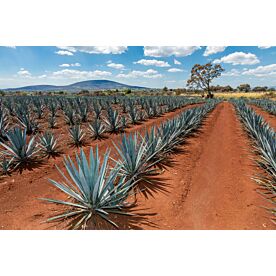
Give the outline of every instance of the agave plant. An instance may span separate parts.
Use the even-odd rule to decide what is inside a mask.
[[[82,130],[80,125],[78,125],[71,127],[69,130],[69,135],[72,144],[78,147],[83,145],[84,144],[84,140],[85,134],[83,130]]]
[[[131,108],[129,111],[130,118],[131,120],[131,124],[135,124],[139,122],[140,118],[138,110],[134,107],[135,108]]]
[[[48,119],[48,124],[49,128],[54,129],[56,126],[57,125],[56,118],[55,116],[50,115]]]
[[[1,140],[6,139],[6,135],[9,123],[8,120],[8,116],[6,112],[1,107],[0,112],[0,138]]]
[[[72,126],[76,124],[76,114],[74,110],[75,109],[70,108],[66,108],[64,111],[65,118],[66,124],[70,125]]]
[[[91,123],[89,125],[89,131],[92,137],[92,138],[96,139],[100,139],[103,138],[103,135],[105,131],[105,127],[102,123],[100,119],[96,119]]]
[[[43,107],[42,102],[38,99],[40,98],[35,98],[37,99],[33,100],[34,110],[37,115],[37,118],[40,119],[42,118],[43,112]]]
[[[78,111],[80,118],[81,122],[86,122],[88,121],[88,117],[89,113],[88,110],[88,106],[84,104],[80,104],[79,109],[78,107]]]
[[[98,229],[102,227],[102,222],[106,222],[115,227],[119,226],[110,219],[110,214],[130,215],[123,211],[124,202],[132,185],[130,181],[126,182],[124,177],[119,175],[120,168],[109,169],[108,163],[109,157],[109,152],[106,152],[102,164],[99,156],[97,147],[95,153],[91,147],[88,161],[83,149],[80,151],[80,155],[76,154],[76,166],[69,156],[64,158],[64,162],[66,170],[70,178],[66,177],[64,173],[58,168],[59,171],[65,182],[59,182],[50,179],[50,183],[67,195],[70,200],[66,201],[56,199],[42,198],[51,203],[65,206],[67,210],[59,215],[49,218],[47,222],[70,219],[70,228],[75,229],[84,229],[89,228]]]
[[[120,130],[121,126],[120,118],[118,113],[117,111],[112,109],[113,108],[109,108],[107,112],[107,116],[104,120],[107,126],[107,131],[114,133],[118,132]]]
[[[148,131],[146,131],[145,136],[145,138],[144,138],[147,145],[147,151],[146,155],[148,156],[152,156],[151,160],[155,162],[157,161],[160,162],[164,159],[165,159],[166,155],[165,156],[166,150],[165,152],[166,143],[164,143],[164,140],[160,134],[160,132],[156,131],[156,129],[157,128],[153,127]]]
[[[58,140],[51,131],[46,131],[44,134],[39,137],[40,141],[38,145],[40,148],[42,153],[49,157],[52,156],[56,155],[60,153],[58,145]]]
[[[274,204],[276,204],[276,142],[276,133],[265,121],[261,116],[256,114],[254,110],[246,105],[245,103],[240,101],[236,101],[235,104],[236,108],[241,120],[244,124],[246,130],[253,140],[255,145],[255,148],[259,154],[260,157],[257,161],[260,166],[267,172],[267,177],[259,177],[255,179],[256,181],[261,187],[265,192],[263,192],[266,198]],[[270,212],[276,217],[276,209],[269,209]],[[273,220],[276,221],[276,219]]]
[[[101,114],[102,108],[98,103],[93,103],[93,107],[96,119],[99,119]]]
[[[20,115],[17,118],[20,123],[26,130],[26,132],[28,135],[36,133],[38,130],[39,126],[37,122],[33,120],[29,114],[24,113]]]
[[[51,100],[48,106],[50,113],[51,117],[56,117],[57,114],[58,106],[56,102],[52,100],[52,102]]]
[[[7,136],[9,144],[4,143],[0,142],[0,143],[6,150],[2,151],[2,154],[8,158],[12,158],[12,163],[15,164],[15,167],[22,166],[35,161],[37,156],[36,155],[39,151],[39,150],[36,143],[35,142],[35,136],[34,136],[30,139],[29,143],[27,142],[26,129],[22,130],[17,127],[7,132]]]
[[[2,174],[6,175],[10,173],[12,165],[12,159],[8,159],[4,156],[2,159],[2,161],[0,163],[1,170]]]
[[[148,155],[148,146],[143,138],[139,134],[139,139],[137,133],[133,135],[129,135],[128,137],[124,134],[122,138],[121,142],[118,146],[114,144],[115,147],[121,159],[115,161],[120,168],[120,173],[128,179],[132,179],[136,181],[143,180],[148,181],[148,176],[155,172],[156,170],[152,168],[159,160],[154,162],[152,160],[156,153],[152,155]]]

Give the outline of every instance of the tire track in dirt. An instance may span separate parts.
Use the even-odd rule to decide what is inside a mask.
[[[55,159],[51,159],[47,160],[45,165],[34,169],[30,171],[26,170],[22,174],[14,173],[10,176],[2,177],[0,185],[0,229],[46,229],[50,227],[50,224],[40,223],[48,218],[49,214],[54,212],[57,208],[52,204],[48,204],[40,201],[37,199],[42,197],[55,198],[62,198],[65,196],[50,184],[49,185],[48,178],[56,180],[62,180],[54,165],[58,165],[64,172],[63,157],[60,156]],[[126,135],[138,131],[143,133],[145,129],[148,129],[154,125],[158,125],[167,120],[173,118],[185,110],[202,104],[191,104],[173,112],[167,113],[160,117],[148,120],[140,124],[130,126],[126,131]],[[99,141],[94,141],[82,148],[87,154],[90,148],[98,145],[100,154],[103,154],[107,148],[113,148],[113,141],[116,142],[120,139],[120,135],[109,135],[106,139]],[[68,147],[63,153],[72,155],[78,150]],[[56,227],[60,230],[60,225]]]
[[[167,193],[155,192],[152,198],[147,199],[140,194],[138,198],[138,209],[145,213],[145,223],[137,222],[137,228],[148,229],[269,229],[275,229],[264,209],[259,207],[264,205],[264,199],[255,191],[257,187],[251,177],[259,170],[253,160],[253,156],[250,142],[235,113],[233,105],[227,102],[222,102],[209,115],[198,133],[192,137],[187,139],[187,143],[179,148],[181,153],[173,157],[174,164],[161,177],[167,186]]]

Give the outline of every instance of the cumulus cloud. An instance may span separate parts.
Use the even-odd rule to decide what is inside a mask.
[[[62,70],[53,72],[51,76],[49,77],[53,78],[80,79],[86,79],[98,77],[104,77],[111,76],[112,74],[111,72],[105,71],[96,70],[94,71],[84,71],[69,69],[64,69]]]
[[[124,65],[122,64],[115,63],[111,62],[108,62],[108,66],[107,64],[108,67],[120,70],[124,69]]]
[[[20,69],[17,73],[18,76],[26,78],[30,78],[32,75],[29,71],[23,68],[20,68]]]
[[[61,67],[79,67],[82,65],[79,63],[73,63],[71,64],[64,64],[58,65]]]
[[[139,64],[147,66],[165,67],[170,67],[170,64],[169,66],[168,62],[163,61],[159,60],[151,59],[152,60],[148,59],[142,59],[136,62],[133,63],[135,64]]]
[[[222,52],[227,48],[224,46],[207,46],[203,55],[203,56],[207,56],[215,54],[221,52]]]
[[[183,72],[183,70],[178,68],[172,68],[168,69],[168,72],[174,73],[179,72]]]
[[[59,49],[68,51],[72,53],[74,53],[78,51],[90,54],[121,54],[127,51],[127,46],[58,46]]]
[[[145,46],[144,49],[144,54],[145,56],[160,57],[166,57],[174,55],[174,56],[178,57],[182,57],[190,55],[196,51],[197,50],[201,48],[202,47],[196,46]]]
[[[174,60],[174,64],[177,65],[181,65],[181,62],[175,59]]]
[[[73,53],[69,51],[65,50],[60,50],[55,52],[56,54],[64,56],[65,55],[69,56],[73,56]]]
[[[235,52],[228,55],[221,58],[222,59],[217,59],[212,62],[217,63],[229,63],[235,65],[253,65],[259,63],[260,61],[256,55],[251,53],[237,52]]]
[[[259,77],[263,77],[267,76],[276,75],[276,64],[269,64],[271,65],[259,66],[253,69],[246,70],[241,74],[246,75],[247,75]]]
[[[140,77],[147,78],[158,78],[162,77],[162,74],[159,74],[156,70],[150,69],[149,69],[145,71],[138,71],[134,70],[128,73],[122,73],[117,75],[116,77],[121,78],[136,78]]]

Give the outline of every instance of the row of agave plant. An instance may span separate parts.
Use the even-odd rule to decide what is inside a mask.
[[[88,157],[81,148],[80,155],[76,154],[75,161],[72,160],[70,156],[64,157],[65,173],[58,169],[64,181],[62,182],[51,180],[49,182],[66,195],[66,200],[58,199],[42,198],[42,200],[59,205],[63,206],[62,211],[58,214],[48,219],[48,222],[57,221],[64,221],[68,222],[67,226],[71,229],[102,229],[108,226],[118,227],[114,220],[114,215],[134,215],[127,211],[127,207],[133,206],[127,201],[131,195],[135,195],[139,190],[139,183],[145,182],[149,185],[155,185],[151,181],[151,175],[160,173],[159,164],[169,158],[170,156],[192,131],[198,128],[203,119],[215,106],[218,102],[213,100],[201,106],[192,108],[183,112],[174,119],[166,121],[158,127],[153,127],[143,135],[137,133],[128,136],[124,134],[118,144],[114,144],[118,159],[111,158],[109,148],[105,154],[101,162],[97,146],[95,152],[91,147]]]
[[[258,176],[255,180],[260,186],[261,192],[271,203],[276,204],[276,133],[263,118],[263,117],[257,114],[252,108],[247,105],[242,101],[235,102],[235,106],[240,118],[244,125],[246,130],[254,142],[255,148],[260,157],[257,162],[262,169],[266,172],[265,176]],[[270,209],[268,210],[276,217],[276,208]],[[275,218],[271,219],[276,222]]]
[[[54,135],[52,131],[48,130],[43,133],[36,135],[39,128],[38,124],[31,115],[34,110],[39,110],[38,105],[41,109],[42,98],[31,98],[31,100],[22,98],[21,103],[14,104],[14,109],[8,113],[5,104],[0,107],[0,141],[5,150],[1,152],[0,163],[3,175],[19,167],[21,168],[29,164],[39,161],[40,157],[47,157],[54,156],[60,153],[58,142],[59,138]],[[138,99],[130,100],[122,100],[129,103],[123,106],[130,106],[129,111],[129,118],[125,115],[120,115],[119,112],[111,107],[105,107],[104,113],[101,103],[93,103],[96,115],[94,120],[88,124],[88,128],[89,136],[94,139],[101,139],[106,132],[112,133],[121,132],[130,124],[134,124],[152,117],[160,116],[165,112],[171,111],[188,104],[197,102],[197,100],[187,99],[178,101],[167,99],[154,102],[151,97],[147,100]],[[78,147],[85,143],[86,135],[80,124],[75,124],[74,120],[75,116],[76,105],[80,105],[79,110],[88,110],[88,105],[89,101],[77,98],[67,100],[70,107],[68,110],[63,106],[59,104],[61,110],[65,110],[65,117],[68,124],[70,125],[69,132],[70,143]],[[62,101],[59,99],[49,100],[47,97],[44,101],[48,104],[51,119],[57,116],[58,105],[56,101]],[[14,114],[18,126],[10,124],[9,115]],[[144,112],[141,116],[141,111],[136,108],[138,100]],[[36,109],[29,108],[33,105]],[[87,106],[83,106],[85,101]],[[27,135],[31,135],[29,140]],[[110,103],[114,102],[109,99]],[[149,113],[145,113],[148,109]],[[89,116],[81,116],[86,118]],[[116,103],[119,103],[117,98]]]
[[[276,115],[276,102],[272,100],[266,100],[254,99],[256,100],[252,100],[249,102],[257,106],[258,106],[269,113],[273,115]]]
[[[187,99],[180,97],[134,97],[130,98],[122,97],[57,97],[41,97],[30,96],[20,97],[6,97],[1,100],[0,105],[2,111],[6,110],[7,116],[15,117],[27,130],[28,134],[36,132],[38,127],[38,119],[42,119],[47,116],[49,128],[54,128],[56,125],[56,118],[61,111],[67,124],[73,125],[87,122],[92,115],[94,118],[99,119],[101,115],[109,110],[112,105],[116,105],[120,107],[123,113],[128,113],[131,120],[135,121],[137,116],[133,111],[143,111],[144,114],[138,116],[156,117],[163,112],[169,112],[181,107],[186,104]]]

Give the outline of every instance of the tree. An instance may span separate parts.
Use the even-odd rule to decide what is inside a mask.
[[[208,63],[204,65],[196,64],[192,67],[190,79],[187,80],[187,86],[191,88],[201,89],[203,91],[203,95],[204,95],[204,91],[206,91],[208,95],[208,97],[212,97],[211,88],[210,90],[210,85],[213,79],[219,77],[224,70],[221,66],[222,65],[216,64]]]
[[[128,88],[127,90],[126,88],[125,94],[131,94],[131,92],[132,92],[130,88]]]
[[[165,86],[163,89],[164,92],[167,92],[168,90],[169,89]]]
[[[268,87],[267,86],[261,87],[263,86],[257,86],[253,88],[252,91],[259,92],[264,92],[268,90]]]
[[[242,92],[248,92],[252,89],[251,88],[249,84],[241,84],[237,87],[237,91],[238,90]]]

